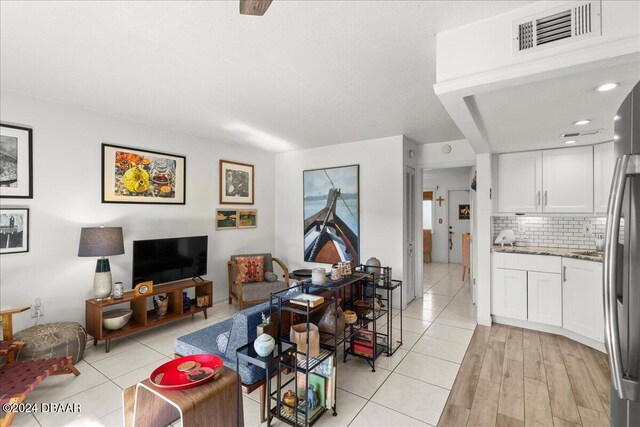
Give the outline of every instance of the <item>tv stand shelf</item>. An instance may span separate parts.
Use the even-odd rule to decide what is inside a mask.
[[[105,351],[109,353],[111,339],[125,336],[182,318],[202,312],[206,320],[207,316],[206,309],[212,306],[213,300],[213,281],[199,279],[190,279],[159,285],[154,285],[152,292],[143,296],[136,297],[133,290],[125,292],[122,299],[111,298],[104,300],[87,299],[85,305],[86,309],[85,316],[87,332],[94,338],[94,346],[101,340],[105,340]],[[104,309],[128,302],[134,314],[126,325],[120,329],[113,331],[103,328],[102,324]],[[161,294],[167,295],[169,301],[167,313],[164,317],[157,318],[153,309],[148,309],[148,299]],[[182,292],[190,288],[195,288],[196,299],[191,299],[190,308],[184,311]],[[196,304],[197,298],[205,295],[209,296],[209,304],[198,308]]]

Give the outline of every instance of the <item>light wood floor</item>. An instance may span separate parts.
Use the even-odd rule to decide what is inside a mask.
[[[565,337],[497,324],[490,327],[477,326],[439,422],[438,427],[485,426],[553,426],[557,427],[592,426],[608,426],[610,372],[607,355]]]

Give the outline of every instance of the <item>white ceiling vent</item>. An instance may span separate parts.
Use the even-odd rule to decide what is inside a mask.
[[[601,5],[599,0],[584,2],[573,2],[561,7],[551,9],[541,13],[514,21],[512,28],[512,53],[516,55],[538,50],[601,35]]]
[[[565,133],[561,134],[561,137],[566,138],[582,136],[589,136],[596,135],[601,133],[605,130],[603,129],[594,129],[590,130],[587,130],[579,132],[573,132]]]

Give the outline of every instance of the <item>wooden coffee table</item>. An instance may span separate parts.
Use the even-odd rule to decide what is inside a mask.
[[[164,390],[155,386],[147,379],[124,390],[123,395],[124,419],[125,427],[140,426],[166,426],[180,418],[183,426],[243,426],[243,412],[242,399],[238,400],[238,385],[236,372],[224,366],[222,370],[214,379],[200,386],[183,390]]]

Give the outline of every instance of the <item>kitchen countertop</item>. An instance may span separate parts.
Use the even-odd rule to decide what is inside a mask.
[[[557,256],[598,262],[602,262],[603,259],[602,254],[594,255],[586,255],[581,253],[587,252],[591,252],[595,253],[595,251],[580,249],[559,248],[539,247],[531,246],[523,247],[494,245],[492,248],[492,252],[516,253],[521,254],[544,255]]]

